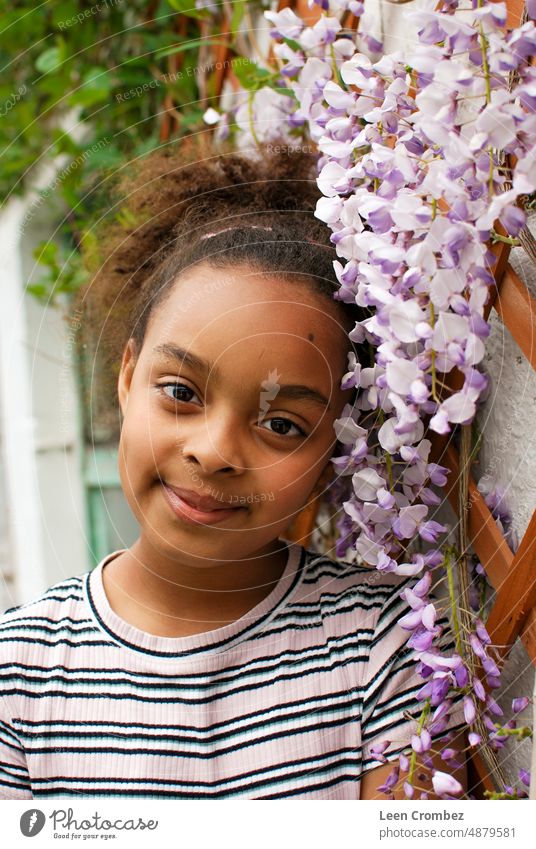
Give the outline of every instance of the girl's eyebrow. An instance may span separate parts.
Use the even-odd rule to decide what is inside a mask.
[[[190,351],[181,348],[172,343],[164,343],[153,348],[153,354],[162,355],[177,362],[182,365],[185,364],[193,368],[206,373],[211,372],[215,377],[219,376],[219,372],[216,366],[211,366],[211,364],[195,355]]]
[[[210,373],[215,377],[219,377],[219,372],[217,367],[213,366],[208,362],[200,358],[191,352],[172,343],[164,343],[153,348],[153,354],[162,355],[177,362],[182,365],[185,364],[193,368],[206,373]],[[308,386],[299,384],[290,384],[286,385],[278,386],[275,397],[282,397],[294,400],[307,400],[320,405],[325,408],[329,408],[329,400],[318,390]]]

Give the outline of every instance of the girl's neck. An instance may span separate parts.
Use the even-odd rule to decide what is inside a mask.
[[[123,620],[144,632],[163,637],[182,637],[218,629],[239,619],[259,604],[273,591],[285,569],[289,550],[283,540],[274,540],[265,551],[257,552],[239,561],[219,563],[209,567],[185,566],[176,561],[163,560],[141,536],[134,545],[107,563],[102,573],[104,589],[111,608]]]

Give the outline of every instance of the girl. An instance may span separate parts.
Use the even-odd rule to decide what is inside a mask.
[[[109,375],[117,387],[121,417],[119,464],[122,487],[140,530],[134,545],[108,554],[94,570],[58,583],[33,602],[6,611],[1,621],[0,795],[4,798],[125,796],[170,799],[385,799],[379,791],[416,726],[416,693],[423,684],[397,619],[407,611],[399,593],[410,581],[349,561],[341,562],[290,541],[291,521],[321,494],[335,449],[334,420],[351,411],[352,394],[340,386],[347,367],[348,335],[359,316],[355,306],[333,298],[338,288],[327,227],[313,217],[317,196],[314,155],[295,149],[281,156],[267,147],[256,161],[225,148],[216,156],[199,144],[189,152],[184,142],[182,156],[155,154],[148,158],[134,181],[122,186],[128,197],[119,225],[102,235],[104,259],[95,279],[74,305],[86,307],[86,338],[104,338]],[[459,730],[464,721],[458,709],[450,717],[451,730]],[[99,386],[99,397],[110,390],[106,380]],[[383,759],[376,747],[389,739]],[[405,798],[399,785],[389,798]]]

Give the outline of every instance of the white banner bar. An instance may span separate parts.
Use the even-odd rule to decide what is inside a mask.
[[[503,802],[479,800],[462,802],[412,801],[389,802],[361,801],[352,802],[304,801],[298,806],[289,804],[292,800],[270,801],[261,811],[252,801],[224,801],[217,805],[208,801],[163,801],[116,799],[66,800],[38,801],[35,806],[28,801],[5,801],[0,808],[2,845],[14,849],[21,847],[60,847],[68,844],[166,849],[253,849],[321,849],[328,846],[338,849],[425,849],[444,847],[466,849],[511,849],[535,845],[536,802],[519,799],[515,805]]]

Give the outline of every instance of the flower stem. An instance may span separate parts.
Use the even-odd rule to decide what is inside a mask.
[[[431,391],[433,399],[437,404],[441,403],[437,390],[437,377],[435,361],[436,359],[436,352],[432,347],[431,352],[431,368],[432,382]],[[429,305],[430,309],[430,319],[432,327],[435,327],[435,312],[433,303],[430,301]]]
[[[522,244],[517,238],[504,236],[492,230],[491,232],[492,242],[501,242],[510,245],[515,246],[519,246]]]
[[[339,70],[337,66],[334,48],[332,42],[330,45],[330,53],[332,62],[332,66],[335,80],[344,90],[348,90],[347,89],[341,76]]]
[[[422,710],[419,720],[417,730],[417,735],[421,732],[425,722],[427,716],[430,711],[430,699],[428,698]],[[417,752],[413,749],[410,760],[410,764],[408,774],[408,781],[411,785],[416,766]]]
[[[254,96],[255,92],[250,92],[248,96],[248,114],[250,126],[251,133],[255,142],[256,146],[259,147],[259,141],[254,128],[254,119],[253,106]]]
[[[451,551],[447,550],[445,553],[445,564],[447,572],[449,596],[452,610],[452,617],[455,634],[456,646],[457,651],[460,656],[463,657],[462,639],[460,631],[460,626],[458,616],[457,603],[455,595],[453,567],[452,569]]]

